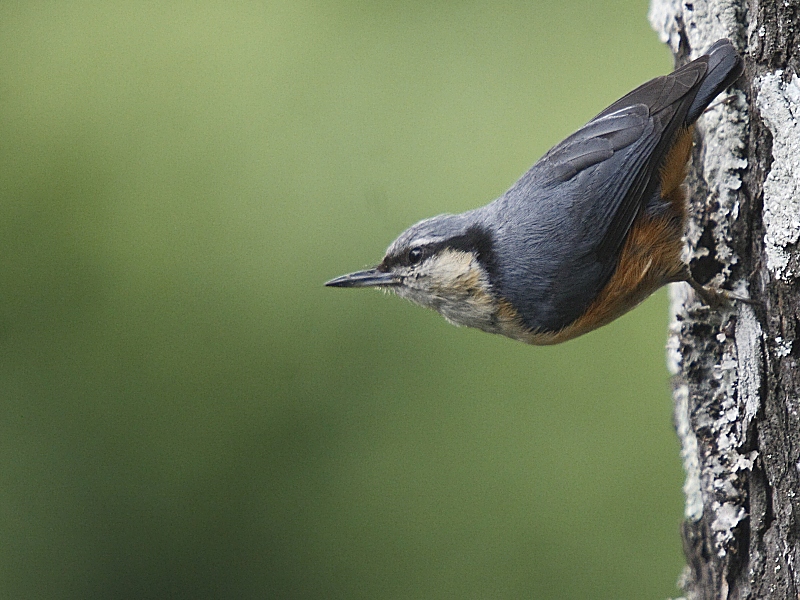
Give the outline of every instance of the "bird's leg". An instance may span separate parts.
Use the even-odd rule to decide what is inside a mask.
[[[689,266],[685,266],[681,273],[673,281],[683,281],[689,284],[698,296],[706,305],[715,310],[725,305],[729,305],[734,301],[741,302],[756,306],[759,302],[731,291],[702,285],[694,279],[688,267]]]
[[[711,104],[703,111],[704,113],[718,106],[726,104],[731,104],[736,100],[736,96],[733,94],[731,94]]]
[[[755,303],[751,299],[741,296],[730,291],[699,284],[699,283],[691,277],[685,280],[693,289],[702,301],[711,308],[715,310],[732,303],[732,301],[741,301],[750,304]]]

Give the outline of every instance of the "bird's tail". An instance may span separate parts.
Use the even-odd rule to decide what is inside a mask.
[[[715,97],[739,78],[743,71],[743,63],[739,54],[728,39],[720,39],[711,46],[706,54],[708,61],[708,69],[692,104],[687,113],[685,122],[687,126],[695,122]]]

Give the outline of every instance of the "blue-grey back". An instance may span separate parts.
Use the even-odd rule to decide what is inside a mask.
[[[658,212],[660,204],[660,169],[679,132],[692,124],[705,107],[741,73],[741,60],[727,39],[712,45],[711,53],[665,76],[647,82],[607,108],[585,126],[550,150],[507,193],[480,211],[497,241],[495,249],[499,291],[517,310],[532,330],[557,331],[582,315],[613,274],[623,245],[634,221],[644,210]]]

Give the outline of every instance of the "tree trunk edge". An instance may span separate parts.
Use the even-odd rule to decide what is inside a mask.
[[[697,1],[651,0],[650,23],[681,64],[702,54],[713,42],[724,37],[731,39],[745,58],[745,73],[725,101],[716,103],[700,118],[692,166],[686,180],[692,206],[685,257],[698,281],[748,294],[759,304],[752,306],[742,303],[721,311],[713,311],[699,303],[685,284],[672,284],[668,363],[674,378],[675,423],[686,473],[686,505],[682,534],[687,563],[679,583],[688,599],[767,598],[800,598],[800,521],[796,518],[800,509],[800,368],[800,284],[800,129],[800,9],[796,1],[718,0]]]

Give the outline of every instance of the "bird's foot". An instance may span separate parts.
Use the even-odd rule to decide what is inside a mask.
[[[750,298],[734,292],[727,290],[702,285],[689,276],[685,281],[690,285],[701,300],[712,309],[715,310],[725,306],[730,306],[734,301],[741,302],[751,305],[757,305],[758,302]]]

